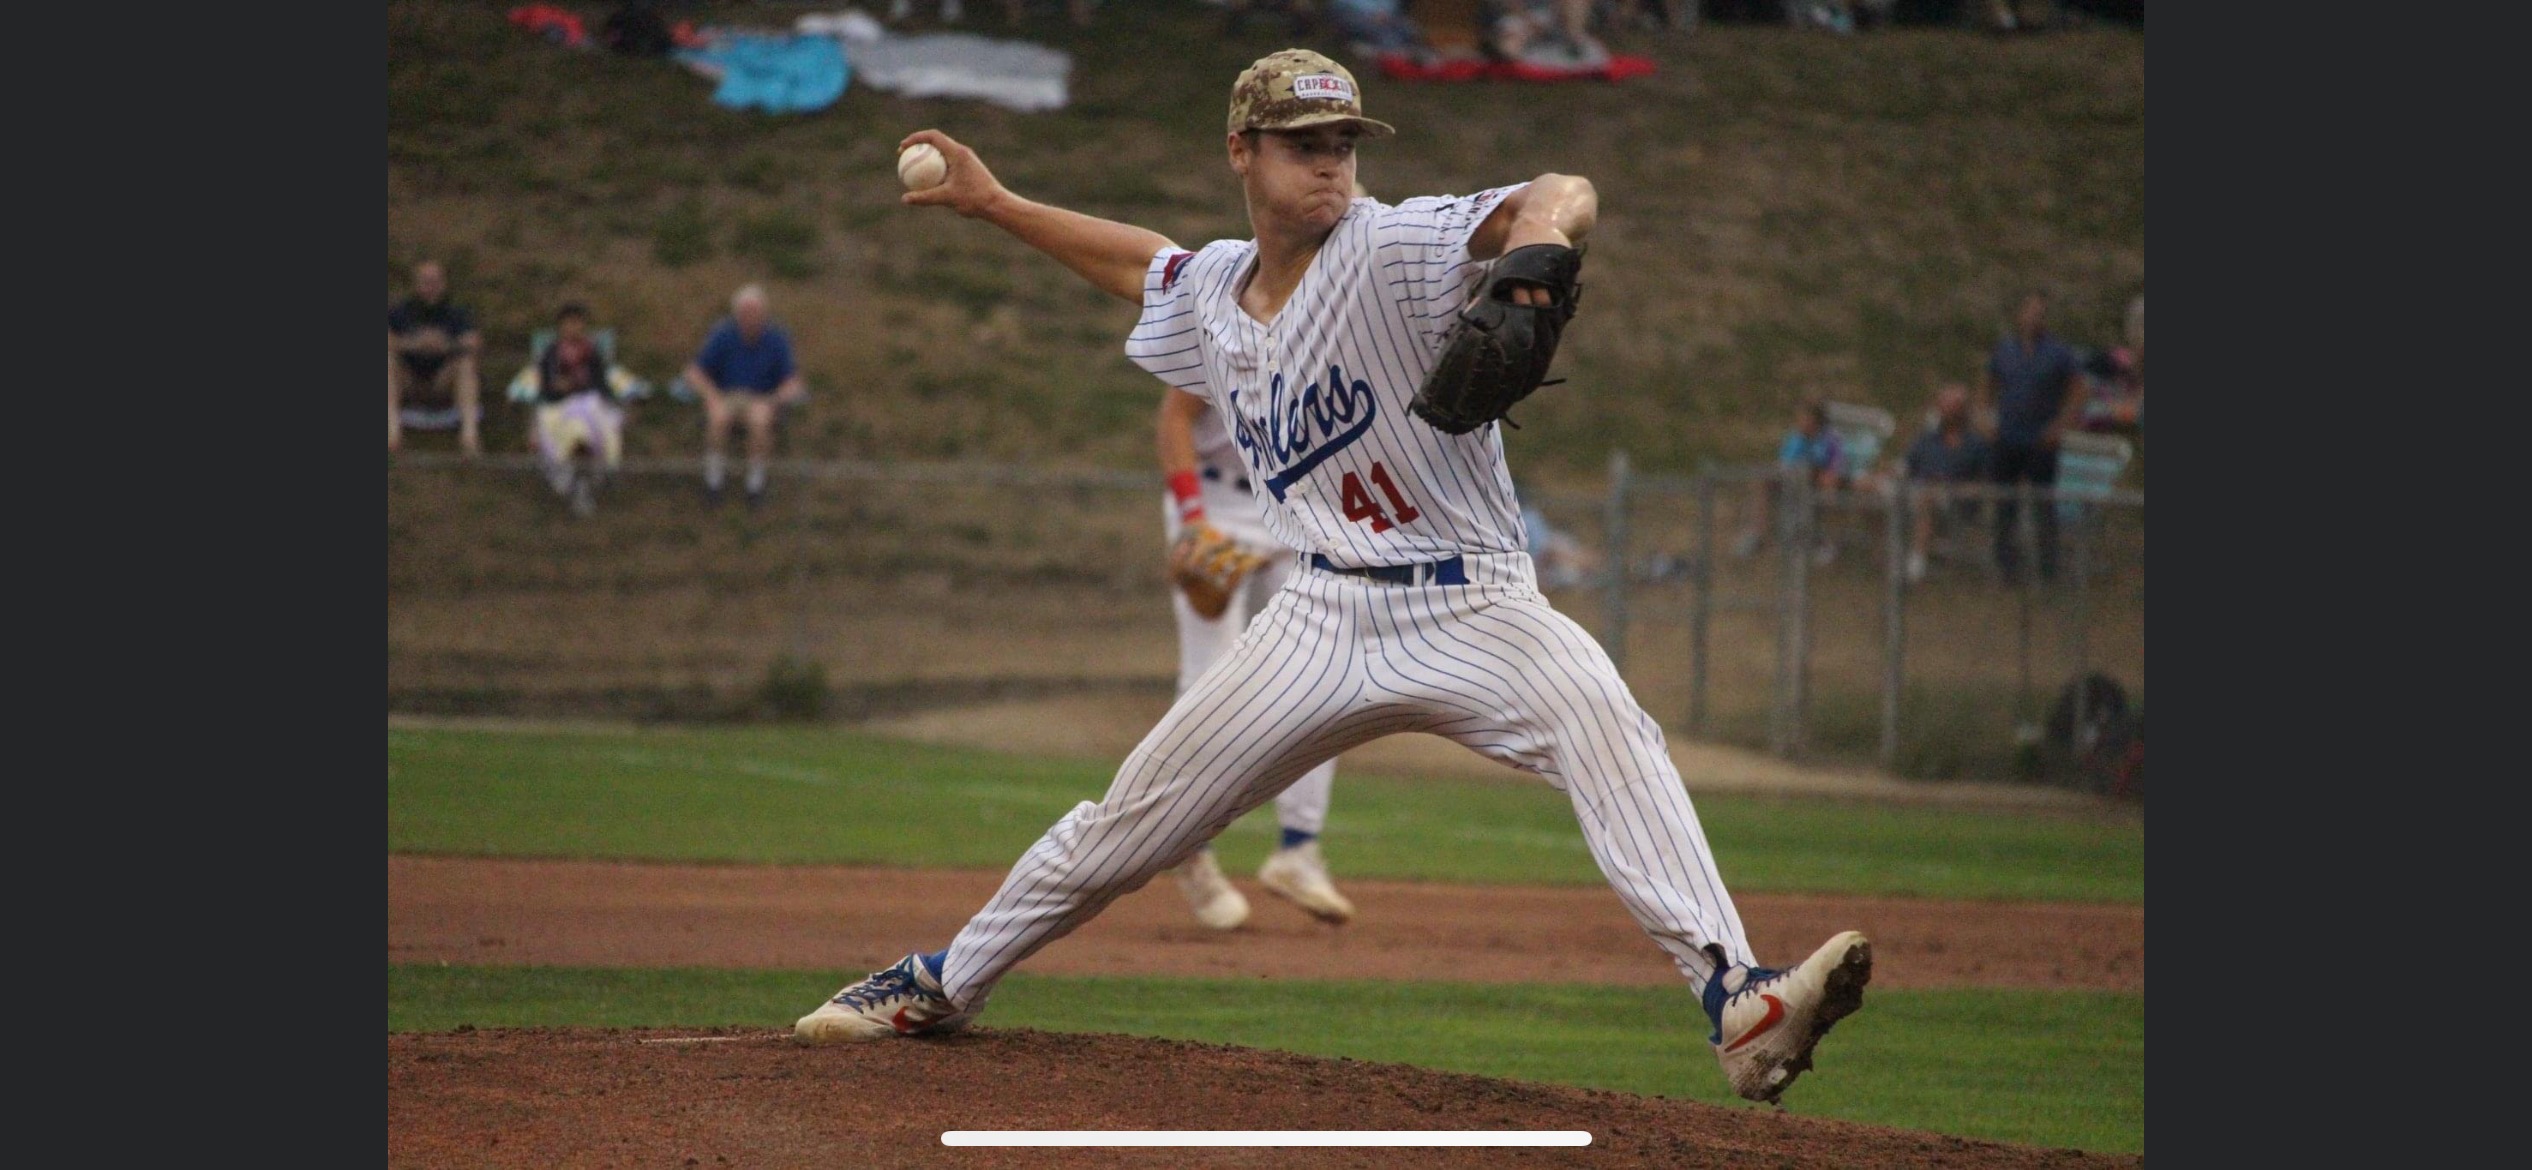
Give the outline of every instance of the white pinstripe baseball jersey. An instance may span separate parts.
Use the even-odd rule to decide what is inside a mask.
[[[1265,505],[1267,528],[1290,546],[1347,568],[1429,562],[1460,554],[1521,551],[1526,542],[1497,427],[1450,436],[1417,419],[1407,406],[1436,359],[1443,334],[1488,268],[1468,255],[1469,238],[1497,205],[1523,184],[1461,197],[1419,197],[1394,206],[1366,198],[1354,200],[1273,322],[1258,322],[1238,306],[1238,295],[1257,255],[1254,241],[1217,241],[1197,251],[1161,249],[1147,271],[1142,315],[1125,348],[1131,360],[1175,387],[1206,398],[1221,412]]]

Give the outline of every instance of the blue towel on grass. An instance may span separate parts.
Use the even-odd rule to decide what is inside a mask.
[[[722,32],[704,47],[676,51],[676,60],[720,80],[712,101],[732,109],[760,109],[773,113],[811,112],[833,104],[845,90],[851,70],[839,41],[832,36]]]

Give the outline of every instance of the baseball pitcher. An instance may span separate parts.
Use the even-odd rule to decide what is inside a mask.
[[[795,1037],[812,1044],[954,1029],[973,1019],[1013,966],[1169,868],[1326,759],[1385,734],[1435,733],[1542,779],[1568,795],[1589,849],[1623,904],[1701,998],[1716,1055],[1737,1094],[1772,1102],[1805,1070],[1828,1027],[1860,1007],[1871,966],[1870,942],[1850,930],[1786,969],[1759,966],[1663,739],[1595,640],[1540,595],[1496,421],[1540,384],[1578,298],[1582,243],[1596,221],[1596,191],[1587,179],[1554,173],[1464,196],[1413,197],[1395,205],[1352,196],[1358,146],[1395,132],[1366,116],[1353,75],[1317,53],[1285,49],[1254,62],[1233,84],[1224,150],[1244,189],[1253,238],[1184,249],[1152,231],[1027,200],[1002,186],[974,151],[934,129],[909,135],[947,157],[946,180],[902,199],[992,223],[1141,310],[1125,350],[1137,365],[1219,409],[1261,502],[1265,527],[1296,554],[1297,568],[1227,654],[1195,681],[1124,762],[1103,800],[1080,804],[1047,831],[943,952],[917,953],[846,988],[795,1024]]]

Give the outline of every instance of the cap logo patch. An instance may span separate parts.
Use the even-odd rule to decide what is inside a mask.
[[[1300,100],[1333,100],[1352,104],[1357,99],[1353,87],[1343,78],[1333,74],[1322,74],[1296,76],[1292,82],[1293,97]]]

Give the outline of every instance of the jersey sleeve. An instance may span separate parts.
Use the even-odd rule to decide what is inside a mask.
[[[1376,271],[1391,303],[1399,305],[1409,320],[1423,323],[1437,333],[1466,300],[1485,270],[1485,263],[1470,258],[1468,244],[1476,231],[1506,198],[1529,185],[1525,182],[1479,192],[1470,196],[1415,197],[1381,211],[1373,233]]]
[[[1200,347],[1202,332],[1192,271],[1200,254],[1169,245],[1158,250],[1147,267],[1141,316],[1126,342],[1125,351],[1131,361],[1169,385],[1211,401],[1213,396]]]

